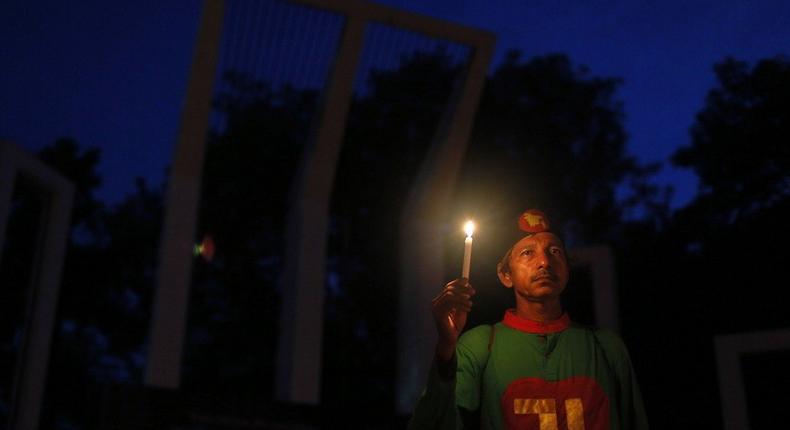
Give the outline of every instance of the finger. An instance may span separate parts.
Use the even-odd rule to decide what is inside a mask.
[[[442,292],[433,299],[432,298],[432,303],[437,303],[441,301],[445,300],[449,297],[452,297],[455,293],[451,290],[443,290]]]
[[[467,297],[449,295],[434,303],[434,308],[446,311],[447,310],[455,308],[471,309],[473,302]]]
[[[460,304],[456,307],[452,308],[456,311],[464,312],[466,313],[471,312],[473,304],[474,303],[470,302],[466,304]]]
[[[445,315],[450,314],[454,312],[460,311],[465,312],[471,312],[473,305],[472,301],[467,301],[463,302],[459,301],[458,302],[446,301],[432,308],[432,313],[437,317],[441,318]]]
[[[453,303],[447,303],[439,307],[433,308],[433,313],[437,316],[443,315],[457,311],[470,312],[474,304],[470,301],[471,302]]]
[[[471,297],[477,293],[471,286],[451,286],[444,291],[451,293],[460,295],[464,295],[468,297]]]
[[[444,290],[438,295],[432,299],[432,306],[434,307],[441,306],[445,302],[449,300],[453,302],[460,300],[469,300],[474,294],[474,290],[464,289],[457,289],[453,287],[449,287]]]
[[[465,278],[459,278],[454,280],[447,283],[441,292],[452,291],[460,291],[470,295],[470,296],[475,294],[475,291]]]
[[[465,290],[446,290],[441,294],[434,299],[434,302],[437,302],[447,300],[457,300],[461,299],[465,300],[469,300],[473,295],[471,291]]]
[[[471,283],[458,283],[452,282],[447,284],[444,288],[445,290],[450,289],[461,289],[465,290],[470,289],[474,289]]]
[[[461,286],[468,285],[469,283],[467,278],[457,278],[445,284],[445,288],[451,286],[451,285],[456,286]]]

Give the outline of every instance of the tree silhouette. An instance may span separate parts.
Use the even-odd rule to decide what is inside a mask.
[[[225,127],[211,131],[205,157],[197,241],[207,234],[216,244],[216,252],[212,260],[195,259],[189,311],[189,329],[184,358],[184,387],[206,393],[225,392],[237,399],[242,392],[248,398],[272,398],[278,310],[278,279],[281,271],[288,198],[300,154],[306,140],[317,97],[316,91],[298,90],[287,86],[274,90],[265,83],[230,70],[222,76],[227,88],[214,101],[215,112],[225,119]]]
[[[708,206],[707,217],[718,224],[731,224],[758,211],[774,208],[785,203],[790,195],[790,146],[786,144],[790,129],[790,109],[787,101],[790,96],[790,60],[779,57],[760,61],[751,71],[745,62],[728,59],[714,67],[720,85],[709,92],[704,109],[699,113],[691,130],[692,143],[673,154],[673,163],[681,167],[692,168],[700,178],[700,196],[693,206]]]
[[[94,197],[94,192],[101,182],[97,169],[101,152],[95,148],[82,149],[74,139],[62,138],[39,151],[40,158],[75,184],[75,198],[60,291],[47,384],[43,422],[44,427],[69,424],[90,426],[98,417],[97,405],[101,404],[102,387],[111,384],[140,382],[145,358],[144,345],[147,334],[151,292],[161,224],[162,195],[160,191],[149,190],[143,179],[137,179],[137,190],[116,206],[109,208]]]
[[[619,79],[594,77],[585,67],[575,67],[564,55],[553,55],[521,61],[518,52],[511,52],[487,82],[476,122],[464,172],[464,188],[469,194],[486,196],[486,201],[511,218],[528,206],[542,208],[551,215],[556,227],[565,233],[566,241],[579,244],[611,241],[615,236],[627,204],[645,204],[655,197],[655,189],[650,187],[647,181],[658,165],[642,166],[626,150],[627,137],[623,127],[622,103],[616,98]],[[617,200],[617,187],[629,183],[634,191],[629,199]]]
[[[103,204],[94,197],[93,193],[96,188],[101,185],[101,178],[96,170],[102,152],[97,148],[89,148],[81,152],[79,145],[73,138],[59,138],[50,146],[44,148],[38,153],[39,158],[74,183],[75,187],[75,199],[71,222],[72,226],[77,226],[82,229],[96,229],[98,221],[97,216],[101,211]]]
[[[700,179],[699,195],[662,225],[630,224],[621,246],[620,282],[633,292],[621,300],[623,312],[631,323],[623,329],[634,333],[630,345],[634,354],[661,364],[659,369],[646,369],[640,376],[653,426],[668,428],[683,426],[716,427],[721,417],[712,337],[719,334],[786,327],[790,320],[784,308],[788,295],[775,281],[782,278],[781,267],[789,257],[786,247],[773,245],[790,241],[785,224],[790,214],[790,153],[786,144],[790,112],[788,100],[790,65],[785,58],[761,60],[751,69],[745,62],[727,59],[713,67],[719,83],[711,90],[691,129],[691,143],[675,152],[671,159],[675,165],[693,169]],[[765,402],[768,379],[756,379],[749,382],[764,404],[777,405]],[[694,383],[678,391],[679,377],[693,375]],[[694,413],[678,412],[679,404],[695,404]],[[635,359],[638,373],[644,364]]]
[[[718,292],[713,298],[724,312],[717,318],[717,329],[725,331],[734,324],[726,315],[746,305],[756,313],[747,325],[751,327],[769,326],[790,322],[775,304],[784,295],[781,291],[769,289],[760,294],[741,294],[742,288],[747,285],[771,285],[779,274],[777,269],[789,255],[783,246],[772,252],[733,252],[733,248],[754,246],[768,238],[773,242],[781,243],[789,239],[784,223],[790,214],[790,148],[786,143],[790,125],[790,83],[790,62],[783,57],[761,60],[750,70],[746,63],[728,59],[716,65],[715,70],[719,84],[709,92],[706,103],[691,129],[692,144],[678,150],[672,157],[676,165],[692,168],[699,175],[701,188],[698,197],[677,214],[674,226],[677,235],[684,239],[689,260],[703,265],[701,282],[716,284]],[[728,294],[740,297],[738,301],[726,299]],[[766,296],[775,298],[765,301]]]

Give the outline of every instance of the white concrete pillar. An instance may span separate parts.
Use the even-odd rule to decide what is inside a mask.
[[[23,175],[38,185],[46,197],[39,238],[31,238],[38,241],[30,293],[30,307],[26,312],[24,342],[18,356],[19,363],[14,380],[15,389],[10,427],[14,429],[38,429],[41,405],[45,389],[53,327],[55,319],[71,216],[74,188],[72,183],[37,159],[9,142],[0,142],[0,233],[0,249],[2,249],[14,183],[17,176]]]
[[[401,218],[401,279],[400,292],[397,411],[407,413],[411,411],[425,383],[434,350],[436,334],[429,308],[432,299],[444,285],[444,256],[442,226],[451,222],[449,211],[450,203],[466,149],[494,44],[493,36],[483,33],[478,35],[465,80],[456,90],[449,103],[428,154],[424,161]]]
[[[195,234],[206,139],[208,128],[223,18],[224,0],[205,0],[190,76],[188,83],[175,154],[168,183],[156,281],[157,289],[154,298],[145,382],[149,386],[173,389],[179,387],[192,264],[192,248]]]
[[[281,281],[281,302],[277,362],[276,395],[279,400],[297,403],[317,404],[320,400],[326,253],[330,199],[347,117],[352,98],[354,79],[363,44],[365,20],[348,15],[328,85],[313,127],[314,132],[305,150],[291,198],[288,221],[284,272]]]

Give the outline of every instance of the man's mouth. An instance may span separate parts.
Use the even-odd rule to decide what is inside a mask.
[[[536,281],[543,280],[550,280],[554,281],[555,280],[555,276],[553,274],[549,273],[541,273],[543,274],[539,274],[532,278]]]

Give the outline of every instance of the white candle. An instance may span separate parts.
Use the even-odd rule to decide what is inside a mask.
[[[463,262],[462,269],[462,277],[468,279],[469,279],[472,246],[473,240],[472,235],[474,231],[474,223],[471,221],[469,221],[465,224],[464,229],[467,235],[465,242]]]

